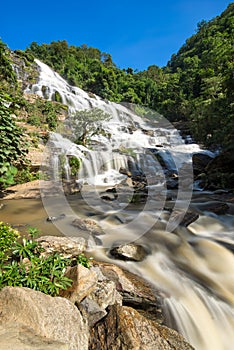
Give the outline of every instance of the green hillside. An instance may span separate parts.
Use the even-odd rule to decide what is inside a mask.
[[[197,140],[209,146],[231,146],[233,138],[233,93],[234,89],[233,76],[234,67],[233,63],[234,51],[234,3],[231,3],[221,15],[208,22],[202,21],[197,25],[197,33],[190,37],[177,53],[172,56],[166,67],[162,68],[151,66],[143,72],[135,72],[132,68],[120,69],[114,63],[110,54],[104,53],[98,49],[83,45],[79,47],[69,46],[65,40],[39,45],[34,41],[26,51],[49,65],[70,83],[90,92],[97,94],[105,99],[118,102],[125,101],[144,105],[154,109],[162,114],[171,121],[182,121],[189,124],[190,131]]]

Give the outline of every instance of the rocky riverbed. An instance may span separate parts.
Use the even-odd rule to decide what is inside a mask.
[[[27,288],[13,287],[4,287],[0,293],[0,346],[1,350],[15,349],[20,350],[53,350],[57,349],[61,350],[110,349],[133,349],[188,350],[193,348],[175,331],[163,325],[163,316],[160,301],[160,292],[141,278],[112,264],[93,261],[91,269],[78,265],[67,269],[66,275],[74,281],[72,285],[68,290],[60,292],[60,297],[51,297],[42,293]],[[79,242],[63,237],[54,239],[54,237],[46,237],[39,239],[47,255],[55,251],[66,256],[75,256],[85,249],[83,242]]]

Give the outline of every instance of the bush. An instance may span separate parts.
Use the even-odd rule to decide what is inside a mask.
[[[18,231],[13,229],[10,225],[0,222],[0,289],[6,286],[15,286],[26,287],[34,289],[50,295],[55,296],[59,294],[60,289],[66,289],[71,286],[72,281],[64,275],[68,266],[72,266],[79,263],[86,267],[89,267],[89,259],[84,254],[80,254],[76,259],[68,259],[57,253],[51,254],[50,256],[46,257],[41,256],[42,249],[34,238],[38,233],[37,229],[31,227],[28,231],[30,238],[23,238],[19,241],[20,235]]]

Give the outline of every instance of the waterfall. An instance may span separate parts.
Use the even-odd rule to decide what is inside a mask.
[[[233,214],[228,214],[217,217],[200,208],[197,199],[193,199],[193,182],[192,153],[205,152],[212,156],[211,152],[201,150],[198,145],[183,140],[178,131],[160,115],[155,112],[153,118],[149,118],[146,109],[144,114],[140,113],[131,105],[127,106],[105,101],[98,96],[89,94],[78,88],[71,86],[56,73],[40,61],[36,60],[40,71],[39,81],[26,89],[26,93],[35,93],[44,98],[53,100],[58,93],[62,102],[69,106],[69,115],[74,115],[78,110],[98,108],[111,115],[111,119],[103,123],[104,134],[91,137],[91,147],[85,147],[74,143],[65,135],[52,133],[48,144],[49,156],[45,155],[44,166],[54,170],[53,175],[57,180],[59,176],[61,154],[65,157],[64,165],[67,179],[70,175],[68,156],[75,156],[83,161],[76,180],[89,185],[89,192],[84,192],[76,212],[67,208],[67,199],[63,199],[59,204],[55,197],[56,209],[59,205],[63,213],[66,209],[71,218],[83,209],[82,215],[92,215],[102,227],[105,234],[100,237],[103,249],[90,248],[90,252],[94,257],[113,262],[106,252],[107,248],[118,242],[132,241],[146,246],[150,253],[144,261],[138,263],[114,261],[120,265],[144,277],[162,291],[166,324],[176,329],[198,350],[232,350],[234,342],[234,297],[233,254],[225,248],[225,244],[233,248]],[[128,176],[120,168],[135,174],[145,176],[148,200],[141,206],[140,211],[132,207],[128,208],[128,202],[131,190],[125,197],[121,192],[116,203],[104,203],[97,194],[96,186],[110,187],[120,183]],[[201,217],[187,228],[178,227],[177,216],[184,215],[189,206],[196,209]],[[168,191],[168,176],[178,182],[178,186]],[[207,201],[211,193],[207,193],[203,199]],[[71,224],[63,232],[71,231]]]
[[[157,149],[159,154],[165,161],[166,166],[177,173],[183,164],[191,162],[191,154],[195,152],[201,151],[197,144],[191,144],[186,147],[184,141],[176,129],[160,115],[155,112],[155,120],[149,120],[146,115],[142,118],[129,108],[123,105],[105,101],[96,95],[87,93],[77,87],[71,86],[61,77],[46,65],[38,60],[35,60],[40,70],[40,74],[38,82],[29,87],[24,91],[27,93],[33,93],[45,98],[54,100],[56,93],[61,97],[61,101],[69,107],[69,114],[73,116],[76,111],[83,109],[91,109],[97,107],[110,114],[112,119],[102,124],[106,134],[111,135],[111,139],[102,135],[96,135],[91,138],[94,143],[95,151],[89,150],[81,150],[81,152],[88,154],[88,162],[86,157],[82,155],[83,163],[85,169],[81,171],[80,176],[86,173],[90,182],[95,182],[92,178],[99,175],[103,172],[102,178],[106,181],[108,177],[103,173],[112,171],[120,179],[118,172],[120,167],[125,167],[128,162],[129,156],[118,150],[129,151],[130,149],[137,150],[136,154],[145,154],[146,150]],[[54,137],[54,147],[60,148],[62,152],[66,154],[68,149],[77,147],[64,139],[62,143],[60,138],[56,142]],[[153,154],[147,156],[149,161],[150,156],[153,167],[155,167],[155,153]],[[152,171],[152,166],[149,165],[144,171]],[[106,169],[108,162],[112,164],[108,169]],[[67,169],[67,174],[69,173],[69,169]],[[103,146],[106,148],[102,151]],[[102,184],[107,184],[107,181]]]

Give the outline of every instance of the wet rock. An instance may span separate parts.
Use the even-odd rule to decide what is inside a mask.
[[[94,235],[101,235],[104,233],[102,229],[94,220],[86,219],[77,218],[72,222],[72,226],[76,227],[81,230],[86,231]]]
[[[146,135],[153,137],[154,135],[154,130],[150,129],[142,129],[142,132]]]
[[[48,256],[54,253],[58,253],[62,255],[67,258],[71,258],[76,257],[87,249],[87,243],[85,239],[81,237],[71,238],[67,237],[47,236],[43,236],[39,238],[38,237],[37,241],[43,249],[43,251],[40,255],[47,256]]]
[[[77,183],[76,179],[68,180],[64,180],[63,178],[63,189],[65,194],[68,195],[76,194],[76,193],[80,192],[81,187],[80,187],[79,183]]]
[[[224,151],[210,161],[206,168],[207,177],[208,183],[207,188],[210,189],[215,190],[219,188],[225,188],[234,189],[234,174],[233,170],[234,158],[234,153],[232,149]]]
[[[105,191],[108,193],[117,193],[117,191],[115,187],[111,188],[110,188]]]
[[[49,216],[46,220],[47,222],[51,222],[60,220],[66,217],[66,215],[65,214],[61,214],[58,216]]]
[[[112,248],[110,251],[110,254],[114,257],[118,259],[125,260],[137,261],[141,261],[146,257],[147,253],[145,249],[140,245],[134,244],[135,243],[130,243],[128,244],[120,245],[120,246]]]
[[[93,291],[97,283],[98,277],[97,279],[97,274],[93,271],[79,264],[78,265],[73,267],[69,267],[65,274],[65,276],[72,280],[73,281],[72,285],[68,289],[60,291],[60,296],[64,297],[68,299],[73,303],[80,302],[88,295]]]
[[[155,322],[147,319],[141,315],[135,310],[129,307],[122,307],[118,305],[114,305],[109,308],[109,314],[94,326],[91,331],[91,335],[89,343],[89,350],[110,350],[108,349],[117,350],[153,350],[157,349],[164,350],[192,350],[193,348],[184,339],[184,338],[175,331],[159,325]]]
[[[226,203],[215,201],[207,201],[209,202],[201,203],[200,203],[197,205],[198,209],[204,212],[205,211],[209,211],[218,215],[223,215],[227,213],[229,209],[229,205]]]
[[[0,312],[1,316],[0,321],[0,325],[3,326],[14,323],[24,327],[30,328],[30,330],[38,336],[43,337],[45,340],[59,342],[66,344],[69,350],[88,349],[88,328],[83,319],[78,309],[71,302],[64,298],[56,297],[52,297],[28,288],[12,287],[4,287],[0,293]]]
[[[133,176],[132,175],[130,171],[125,168],[121,167],[119,170],[119,174],[120,173],[129,177]]]
[[[196,213],[191,210],[188,210],[184,216],[183,217],[183,218],[180,223],[181,226],[185,226],[186,227],[197,220],[199,218],[199,214]]]
[[[102,199],[106,201],[114,201],[115,199],[115,197],[111,197],[106,195],[102,195],[104,196],[101,196],[101,200]]]
[[[193,171],[195,176],[196,176],[202,173],[204,173],[206,167],[213,158],[210,156],[204,153],[196,153],[192,155]]]
[[[167,178],[166,182],[167,186],[168,189],[171,190],[178,189],[178,179],[176,178]]]

